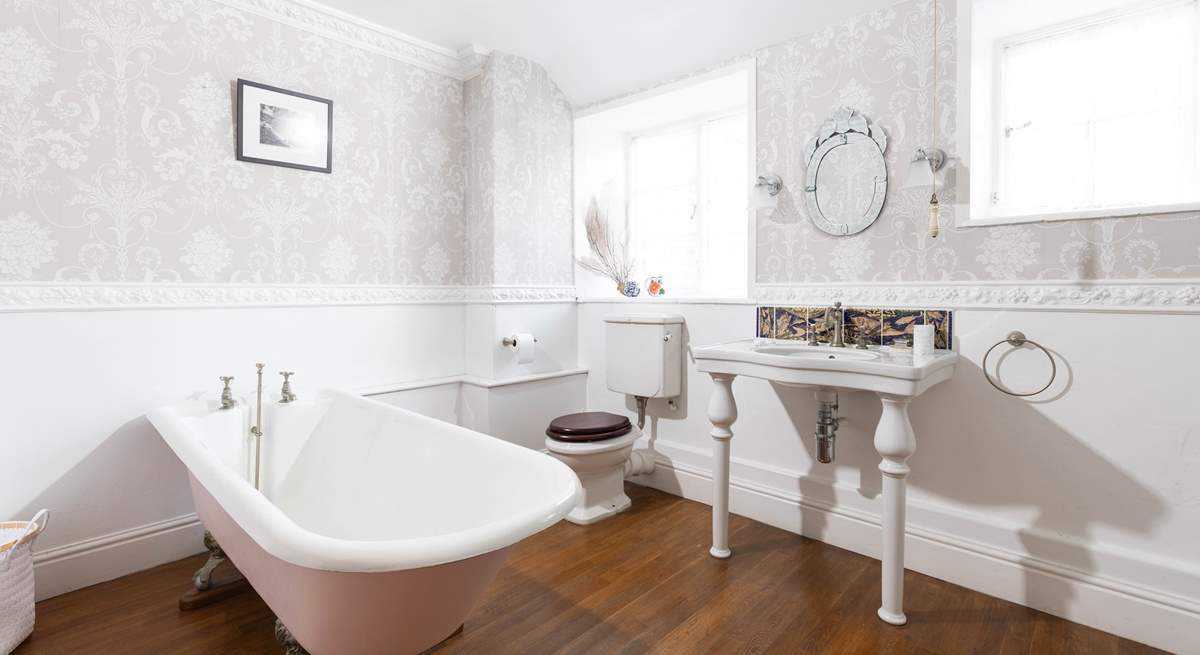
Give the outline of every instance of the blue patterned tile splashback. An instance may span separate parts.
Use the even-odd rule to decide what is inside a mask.
[[[941,309],[892,309],[847,307],[842,309],[840,319],[844,327],[844,337],[847,344],[855,344],[861,334],[869,345],[891,345],[910,341],[914,325],[929,324],[935,327],[935,348],[951,349],[953,345],[953,311]],[[832,331],[826,318],[829,307],[798,307],[758,306],[757,311],[756,337],[806,341],[815,330],[817,341],[831,341]]]

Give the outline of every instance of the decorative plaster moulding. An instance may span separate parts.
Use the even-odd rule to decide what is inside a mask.
[[[1018,281],[843,283],[811,284],[757,284],[755,298],[760,304],[783,305],[831,304],[836,301],[855,306],[907,308],[932,307],[951,309],[1004,309],[1200,313],[1200,279],[1172,280]]]
[[[574,302],[577,297],[573,286],[327,286],[235,285],[81,283],[77,284],[42,283],[14,283],[0,285],[0,312],[18,312],[193,308],[198,307],[245,307],[412,304]]]
[[[469,79],[479,74],[490,50],[474,45],[467,46],[458,51],[419,39],[310,0],[215,0],[222,4],[329,38],[437,73],[461,80]]]
[[[18,312],[229,307],[311,306],[334,305],[557,303],[578,301],[575,287],[556,285],[434,286],[390,286],[380,285],[340,286],[236,285],[31,282],[0,284],[0,313]],[[1200,313],[1200,279],[1150,280],[965,282],[757,284],[751,301],[674,299],[682,303],[756,303],[766,305],[826,305],[838,301],[855,306],[909,308],[932,307],[951,309],[1002,309]],[[641,304],[672,304],[665,299]],[[614,298],[602,301],[622,302],[626,299]]]

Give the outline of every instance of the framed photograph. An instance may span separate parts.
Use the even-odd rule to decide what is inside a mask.
[[[237,79],[237,135],[236,154],[237,160],[328,173],[332,171],[332,100],[321,98],[241,79]]]

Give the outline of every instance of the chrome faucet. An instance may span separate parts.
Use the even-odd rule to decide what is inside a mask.
[[[844,336],[844,327],[842,311],[842,303],[838,301],[831,307],[826,309],[824,319],[825,327],[833,329],[833,339],[830,345],[834,347],[845,347]]]
[[[221,394],[220,403],[221,401],[220,409],[224,410],[233,408],[236,404],[231,391],[230,383],[234,380],[234,376],[221,376],[219,379],[225,384]]]
[[[297,396],[292,391],[290,383],[290,377],[295,373],[291,371],[280,371],[279,373],[284,379],[280,393],[281,397],[280,403],[290,403],[297,400]]]

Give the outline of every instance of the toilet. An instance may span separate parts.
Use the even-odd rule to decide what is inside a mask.
[[[625,415],[602,411],[581,412],[557,417],[547,426],[545,445],[548,452],[572,468],[580,480],[583,492],[576,506],[565,518],[570,522],[583,525],[591,524],[627,509],[632,504],[622,487],[625,477],[653,472],[654,465],[653,451],[633,449],[642,435],[641,424],[648,398],[672,398],[681,394],[682,374],[683,316],[675,314],[616,314],[605,316],[606,384],[610,391],[634,397],[639,408],[638,425]]]

